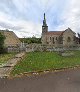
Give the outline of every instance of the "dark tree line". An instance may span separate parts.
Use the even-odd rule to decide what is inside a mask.
[[[27,44],[34,43],[40,44],[41,42],[41,38],[32,37],[30,38],[21,38],[19,39],[23,42],[24,40],[24,43],[29,43]]]
[[[4,53],[5,51],[4,43],[5,37],[0,31],[0,54]]]
[[[78,34],[78,41],[80,45],[80,33],[76,33]]]

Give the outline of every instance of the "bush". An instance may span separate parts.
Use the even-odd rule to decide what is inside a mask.
[[[4,43],[5,37],[0,31],[0,54],[4,53],[5,52]]]
[[[1,49],[0,47],[0,54],[8,53],[7,52],[7,48],[2,47]]]

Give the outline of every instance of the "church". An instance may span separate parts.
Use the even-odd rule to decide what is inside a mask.
[[[74,32],[69,28],[65,29],[67,30],[59,31],[48,31],[48,26],[46,22],[45,13],[44,14],[44,18],[42,28],[42,38],[41,39],[42,45],[51,45],[55,47],[72,47],[76,46],[77,42],[76,41],[76,33]]]

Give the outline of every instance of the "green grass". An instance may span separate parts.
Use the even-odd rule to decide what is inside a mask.
[[[0,65],[4,64],[5,63],[16,54],[12,53],[8,53],[6,54],[0,54]]]
[[[19,63],[15,66],[13,71],[12,72],[13,75],[26,72],[36,71],[43,70],[52,69],[56,69],[57,68],[58,69],[68,67],[74,67],[76,65],[80,65],[80,51],[73,51],[75,55],[73,56],[67,57],[63,57],[57,54],[59,53],[55,52],[36,52],[26,53],[26,57]]]

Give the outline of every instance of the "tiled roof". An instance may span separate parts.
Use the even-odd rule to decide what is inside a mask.
[[[50,31],[45,34],[47,35],[59,35],[63,34],[64,31]]]

